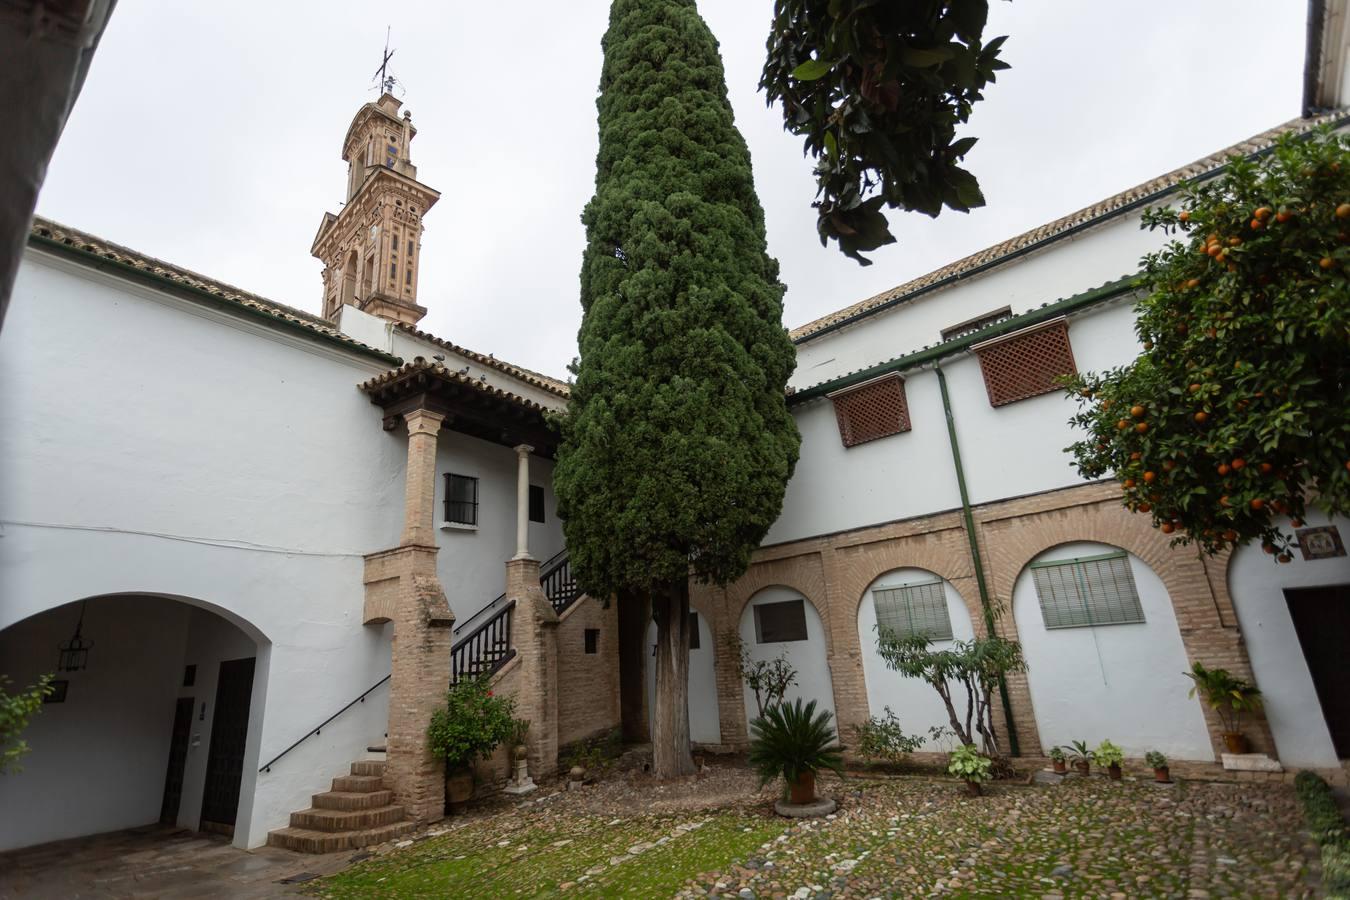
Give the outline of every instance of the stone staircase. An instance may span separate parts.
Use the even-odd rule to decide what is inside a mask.
[[[312,795],[312,807],[291,814],[289,827],[274,830],[268,834],[268,845],[306,853],[328,853],[364,847],[399,838],[415,829],[415,823],[406,819],[404,807],[393,804],[393,792],[384,788],[383,777],[385,762],[376,758],[351,763],[350,774],[333,778],[331,791]]]

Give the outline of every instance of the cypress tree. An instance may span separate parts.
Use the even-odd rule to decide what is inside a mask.
[[[653,774],[665,778],[692,772],[688,715],[689,577],[722,585],[744,574],[753,551],[780,512],[785,486],[798,457],[799,437],[783,394],[796,357],[781,322],[783,290],[776,261],[767,254],[762,208],[755,193],[748,149],[733,121],[718,46],[692,0],[614,0],[606,34],[598,105],[599,139],[595,195],[582,213],[588,241],[582,263],[580,352],[554,480],[573,570],[588,593],[650,608],[658,631]]]

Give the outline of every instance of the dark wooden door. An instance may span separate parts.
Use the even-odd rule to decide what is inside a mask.
[[[177,699],[160,820],[164,824],[174,824],[177,820],[181,801],[185,763],[189,741],[194,704],[194,699],[190,697]]]
[[[1284,590],[1291,615],[1337,755],[1342,759],[1350,758],[1350,691],[1345,690],[1344,667],[1346,650],[1350,645],[1350,583],[1325,587]]]
[[[219,669],[201,816],[203,830],[232,832],[236,819],[245,750],[255,658],[223,661]]]

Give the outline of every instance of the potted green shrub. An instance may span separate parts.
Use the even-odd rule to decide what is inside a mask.
[[[1090,774],[1090,766],[1092,759],[1092,751],[1088,749],[1085,740],[1073,740],[1066,749],[1073,759],[1073,766],[1079,774],[1086,777]]]
[[[1189,696],[1194,697],[1198,692],[1206,704],[1216,711],[1222,723],[1225,745],[1230,753],[1240,754],[1249,752],[1248,741],[1241,728],[1243,713],[1260,709],[1262,702],[1261,692],[1255,685],[1234,676],[1223,668],[1206,669],[1198,660],[1189,672],[1183,673],[1194,682]]]
[[[1109,740],[1103,740],[1092,753],[1093,758],[1099,765],[1107,768],[1110,779],[1118,781],[1122,779],[1122,771],[1121,767],[1124,757],[1123,750]]]
[[[459,682],[447,692],[446,706],[433,712],[427,732],[431,751],[445,760],[447,801],[453,807],[461,805],[471,798],[474,785],[472,764],[478,759],[487,757],[504,741],[511,737],[515,727],[513,699],[494,696],[485,678]]]
[[[1066,754],[1064,748],[1059,746],[1051,747],[1049,755],[1052,763],[1053,771],[1058,774],[1065,774],[1067,770]]]
[[[948,773],[963,779],[971,796],[980,796],[982,792],[982,784],[992,778],[992,760],[981,752],[973,745],[964,745],[952,752],[949,760]]]
[[[825,768],[843,775],[842,747],[838,744],[836,732],[831,725],[832,714],[828,711],[816,712],[816,700],[803,705],[798,698],[790,704],[781,703],[770,706],[750,724],[752,742],[748,762],[759,774],[761,787],[781,776],[789,787],[789,802],[795,805],[808,804],[816,799],[815,786],[816,774]]]
[[[1165,755],[1157,751],[1148,751],[1145,755],[1146,764],[1153,769],[1156,781],[1160,783],[1170,783],[1168,760]]]

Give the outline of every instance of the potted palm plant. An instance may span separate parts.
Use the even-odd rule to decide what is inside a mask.
[[[1240,754],[1249,752],[1249,743],[1242,729],[1242,713],[1260,709],[1262,705],[1261,691],[1254,685],[1234,676],[1223,668],[1206,669],[1198,660],[1189,672],[1183,673],[1194,682],[1188,696],[1194,697],[1198,692],[1206,704],[1216,711],[1222,724],[1224,741],[1229,753]]]
[[[431,751],[445,760],[447,804],[452,808],[460,807],[472,797],[474,787],[473,762],[490,755],[503,741],[512,736],[515,726],[514,699],[494,696],[485,678],[459,682],[447,692],[446,705],[433,713],[427,732]]]
[[[759,774],[762,787],[781,776],[788,786],[790,803],[794,805],[809,804],[816,799],[815,785],[817,772],[827,768],[843,776],[842,747],[838,744],[835,730],[831,724],[832,714],[828,711],[816,712],[816,700],[804,704],[798,699],[789,704],[781,703],[772,705],[750,724],[752,742],[749,757],[750,764]]]
[[[1074,767],[1079,774],[1086,777],[1090,774],[1090,766],[1092,759],[1092,752],[1083,740],[1074,740],[1068,745],[1067,750],[1072,757]]]
[[[1158,751],[1150,751],[1145,754],[1145,762],[1153,769],[1155,776],[1155,780],[1159,783],[1170,783],[1170,777],[1168,760],[1165,755]]]
[[[968,793],[972,796],[980,796],[982,792],[982,784],[992,778],[992,760],[973,745],[964,745],[952,752],[949,760],[948,773],[965,780]]]
[[[1098,764],[1107,768],[1110,779],[1118,781],[1122,779],[1122,770],[1121,766],[1124,757],[1122,749],[1109,740],[1103,740],[1092,753],[1093,758]]]
[[[1066,753],[1063,747],[1056,746],[1051,748],[1049,755],[1052,763],[1053,771],[1058,774],[1065,774],[1067,770]]]

